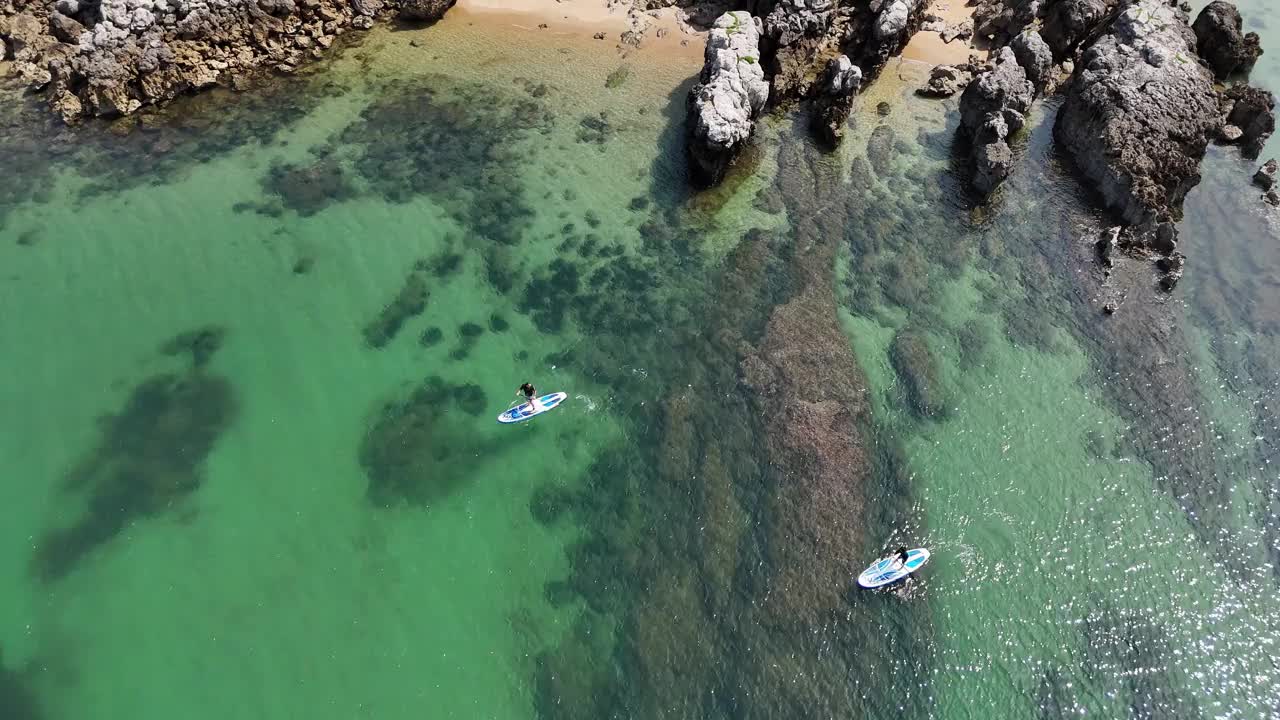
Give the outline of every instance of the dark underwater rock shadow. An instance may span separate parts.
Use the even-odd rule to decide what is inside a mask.
[[[368,481],[366,499],[376,507],[392,507],[403,503],[428,508],[464,490],[469,482],[478,479],[475,464],[508,454],[515,454],[536,436],[532,433],[509,433],[497,438],[477,432],[476,422],[490,422],[489,414],[498,415],[482,387],[471,383],[455,384],[431,375],[403,396],[381,404],[372,417],[358,450],[358,461]],[[510,464],[513,472],[523,472],[517,461]]]
[[[238,401],[230,381],[203,368],[221,341],[221,331],[205,328],[176,336],[161,347],[166,355],[190,353],[191,367],[184,371],[158,373],[134,387],[121,410],[100,419],[100,440],[66,474],[60,488],[70,498],[84,499],[80,516],[70,525],[49,530],[39,542],[31,564],[34,574],[46,583],[64,577],[98,547],[107,543],[134,522],[174,510],[199,489],[205,478],[204,462],[238,415]]]
[[[46,716],[30,684],[28,670],[12,670],[5,666],[3,652],[0,650],[0,716],[8,720],[43,720]]]

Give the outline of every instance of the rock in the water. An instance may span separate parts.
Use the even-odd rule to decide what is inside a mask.
[[[1217,79],[1222,80],[1237,72],[1248,72],[1262,53],[1259,36],[1255,33],[1244,34],[1241,16],[1234,5],[1223,0],[1216,0],[1203,9],[1197,17],[1193,26],[1197,41],[1197,50],[1213,71]]]
[[[1097,26],[1107,14],[1109,5],[1107,0],[1058,0],[1048,10],[1041,32],[1045,40],[1052,50],[1055,58],[1062,59],[1074,52],[1077,47]]]
[[[416,22],[436,22],[454,5],[455,0],[403,0],[398,15],[399,19]]]
[[[954,96],[972,81],[972,74],[968,70],[950,65],[939,65],[934,67],[926,84],[916,90],[916,94],[927,97],[933,97],[937,98]]]
[[[688,144],[695,182],[705,185],[718,183],[742,146],[752,133],[755,118],[768,99],[769,88],[760,63],[760,25],[758,20],[743,10],[723,14],[716,22],[708,36],[700,82],[690,92],[687,103],[689,119]]]
[[[1270,159],[1258,169],[1253,178],[1253,182],[1264,190],[1270,190],[1275,186],[1277,173],[1280,168],[1275,159]]]
[[[763,21],[763,32],[772,47],[770,72],[775,100],[779,100],[809,95],[813,81],[817,74],[814,66],[820,56],[829,49],[838,46],[840,37],[832,31],[832,20],[837,4],[831,0],[777,0]]]
[[[832,145],[836,144],[842,137],[845,126],[852,109],[855,95],[861,87],[862,71],[845,54],[829,61],[825,76],[823,91],[816,104],[815,121],[815,128],[823,140]]]
[[[1051,49],[1039,32],[1033,29],[1029,29],[1016,36],[1010,44],[1018,63],[1023,69],[1037,91],[1043,91],[1049,79],[1053,62],[1053,57]]]
[[[1231,87],[1225,94],[1226,101],[1231,106],[1225,122],[1240,129],[1241,133],[1239,140],[1241,152],[1246,158],[1254,159],[1258,156],[1275,129],[1274,98],[1269,91],[1242,84]]]
[[[1274,207],[1280,207],[1280,194],[1274,188],[1264,193],[1263,200]]]
[[[1200,181],[1199,166],[1211,135],[1217,131],[1221,118],[1211,73],[1194,59],[1194,39],[1185,14],[1159,0],[1138,0],[1120,14],[1108,33],[1086,50],[1055,124],[1055,138],[1106,200],[1131,225],[1179,211],[1186,192]]]
[[[1220,128],[1219,136],[1222,141],[1229,144],[1238,142],[1243,136],[1243,131],[1237,126],[1229,124],[1225,124]]]
[[[997,57],[996,65],[990,70],[979,75],[965,90],[960,100],[961,120],[960,132],[972,141],[971,157],[974,163],[973,187],[980,193],[988,196],[1007,176],[1012,166],[1013,154],[1007,143],[1008,137],[1022,127],[1034,96],[1034,89],[1010,47],[1003,47]]]

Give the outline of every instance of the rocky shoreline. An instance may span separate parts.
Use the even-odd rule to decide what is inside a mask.
[[[959,156],[968,157],[970,186],[980,202],[985,202],[1014,170],[1019,135],[1036,99],[1055,94],[1065,95],[1055,120],[1056,144],[1119,222],[1099,246],[1107,271],[1123,255],[1154,259],[1164,291],[1174,289],[1186,259],[1177,249],[1176,223],[1181,217],[1183,197],[1200,181],[1199,166],[1210,142],[1238,145],[1245,158],[1256,158],[1275,128],[1273,96],[1247,83],[1247,74],[1263,51],[1257,35],[1243,32],[1239,11],[1226,0],[1212,2],[1191,22],[1189,7],[1174,0],[981,0],[974,9],[974,31],[991,55],[985,61],[975,52],[966,65],[937,65],[919,94],[943,98],[960,92]],[[918,0],[878,0],[865,5],[841,5],[822,0],[788,0],[756,9],[755,27],[763,30],[759,44],[772,105],[798,100],[811,102],[814,132],[829,146],[839,142],[858,91],[919,29],[926,5]],[[707,109],[731,103],[754,110],[736,115],[716,137],[732,137],[732,142],[709,143],[705,132],[691,133],[689,147],[698,184],[716,183],[750,135],[759,103],[749,103],[746,85],[727,84],[716,94],[692,92],[689,101],[691,126],[708,115]],[[705,75],[717,61],[709,47]],[[946,36],[961,36],[966,30],[943,28]],[[1267,201],[1280,204],[1280,196],[1271,191]]]
[[[264,71],[291,72],[312,58],[319,58],[344,32],[370,28],[379,19],[394,17],[406,22],[435,22],[453,5],[454,0],[218,0],[9,0],[0,7],[0,37],[4,42],[4,58],[12,60],[11,72],[32,90],[44,94],[51,108],[70,124],[86,118],[128,115],[146,106],[162,104],[182,94],[217,85],[243,88],[254,73]]]

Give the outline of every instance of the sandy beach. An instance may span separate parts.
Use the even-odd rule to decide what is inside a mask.
[[[948,43],[944,42],[939,32],[922,30],[916,34],[906,46],[900,56],[904,59],[933,64],[958,64],[966,62],[970,54],[977,52],[967,40],[955,39]],[[946,24],[951,25],[972,17],[974,8],[966,5],[963,0],[934,0],[927,12],[942,18]]]
[[[553,37],[588,39],[602,44],[615,45],[625,54],[640,51],[660,51],[666,54],[701,58],[706,34],[693,31],[679,21],[677,8],[671,8],[642,12],[629,8],[622,4],[610,5],[603,0],[460,0],[442,22],[482,22],[500,24],[518,29],[546,33]],[[640,33],[639,46],[622,43],[622,35],[629,31]],[[597,38],[598,33],[604,33],[604,38]]]

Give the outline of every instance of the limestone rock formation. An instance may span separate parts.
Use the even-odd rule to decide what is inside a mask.
[[[1262,53],[1259,36],[1255,33],[1244,34],[1241,16],[1234,5],[1223,0],[1216,0],[1203,9],[1197,17],[1193,26],[1197,41],[1197,51],[1209,65],[1218,80],[1222,80],[1235,73],[1249,71]]]
[[[258,70],[292,71],[309,58],[319,56],[346,30],[371,27],[375,19],[404,9],[405,17],[437,18],[452,2],[448,0],[128,0],[19,2],[0,4],[0,36],[13,50],[13,73],[34,89],[43,91],[50,106],[69,123],[87,117],[128,114],[187,92],[218,84],[242,87],[246,75]]]
[[[763,24],[764,34],[768,37],[771,48],[769,69],[773,85],[772,93],[776,100],[807,96],[816,77],[813,66],[816,58],[838,45],[839,33],[832,28],[837,4],[831,0],[779,0],[766,15]]]
[[[1221,122],[1211,73],[1194,58],[1194,37],[1183,13],[1159,0],[1137,0],[1120,15],[1109,32],[1086,51],[1055,125],[1055,137],[1104,197],[1128,223],[1134,224],[1178,209],[1185,193],[1200,180],[1198,167],[1209,139]]]
[[[1041,11],[1041,0],[980,0],[976,5],[973,16],[976,36],[990,41],[997,46],[1007,44],[1008,40],[1034,21]]]
[[[863,75],[861,69],[857,66],[844,54],[829,61],[822,92],[817,101],[817,111],[815,115],[815,127],[821,139],[834,146],[843,136],[844,129],[853,106],[855,96],[861,87]]]
[[[1209,141],[1221,125],[1221,114],[1211,72],[1195,59],[1195,36],[1189,25],[1186,13],[1159,0],[1138,0],[1124,8],[1106,34],[1085,51],[1055,125],[1056,140],[1109,205],[1129,224],[1140,227],[1129,250],[1152,252],[1167,259],[1173,256],[1177,236],[1169,220],[1179,217],[1184,195],[1200,181],[1199,165]],[[1171,261],[1160,265],[1179,271],[1181,266]],[[1168,270],[1166,288],[1177,280]]]
[[[1270,159],[1260,167],[1253,177],[1253,182],[1258,186],[1264,190],[1270,190],[1275,186],[1277,173],[1280,169],[1275,159]]]
[[[1012,49],[1005,47],[1000,49],[994,68],[979,75],[966,89],[960,100],[961,120],[960,132],[972,141],[971,157],[974,163],[973,187],[980,193],[987,196],[1007,177],[1012,167],[1013,153],[1007,142],[1010,135],[1021,129],[1034,96],[1034,89],[1025,72],[1018,63]]]
[[[1035,88],[1037,92],[1043,91],[1050,78],[1053,64],[1053,57],[1051,49],[1040,33],[1033,29],[1028,29],[1014,37],[1009,46],[1012,50],[1018,62]]]
[[[916,90],[916,94],[927,97],[939,98],[952,96],[958,93],[968,85],[973,77],[972,71],[965,67],[946,65],[938,65],[933,68],[926,84]]]
[[[1106,16],[1111,7],[1115,5],[1115,0],[1058,0],[1049,7],[1044,20],[1043,35],[1056,58],[1061,59],[1073,53]]]
[[[1240,146],[1241,152],[1246,158],[1253,159],[1257,157],[1275,129],[1275,99],[1270,92],[1247,85],[1240,84],[1230,87],[1224,95],[1226,126],[1239,129],[1239,135],[1236,139]]]
[[[707,185],[718,183],[754,129],[754,120],[768,99],[769,89],[760,61],[760,21],[744,11],[736,11],[723,14],[715,23],[708,36],[700,82],[691,89],[687,103],[688,121],[688,145],[695,183]]]

